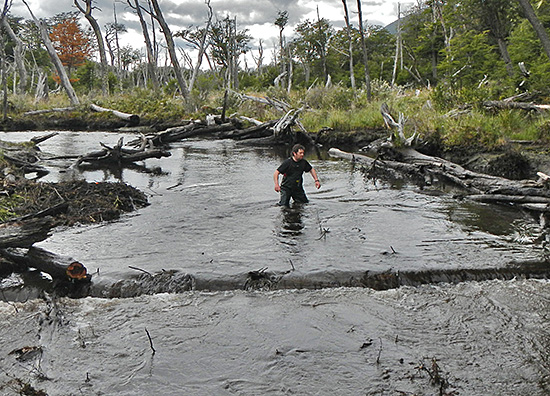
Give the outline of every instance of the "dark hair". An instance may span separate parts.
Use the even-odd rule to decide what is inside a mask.
[[[299,144],[295,144],[292,148],[292,153],[296,153],[300,150],[304,150],[305,152],[305,147],[303,145]]]

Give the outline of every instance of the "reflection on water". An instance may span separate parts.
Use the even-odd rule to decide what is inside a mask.
[[[292,208],[281,208],[281,229],[279,235],[286,237],[290,237],[297,236],[301,234],[304,227],[302,220],[302,209],[301,205],[296,205]]]

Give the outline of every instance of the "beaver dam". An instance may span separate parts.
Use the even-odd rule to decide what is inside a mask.
[[[310,151],[307,158],[318,172],[323,187],[316,191],[308,174],[304,177],[310,204],[285,210],[275,206],[278,197],[273,188],[272,172],[288,154],[285,149],[241,144],[233,140],[187,139],[170,145],[171,156],[147,159],[132,167],[115,168],[71,167],[71,156],[96,150],[98,140],[112,147],[120,139],[118,134],[65,132],[40,144],[41,150],[57,158],[46,162],[49,172],[42,182],[122,182],[142,192],[149,204],[120,214],[117,220],[58,225],[47,238],[33,246],[82,262],[92,277],[81,300],[56,295],[51,278],[39,271],[14,274],[2,280],[0,367],[0,387],[5,394],[19,394],[23,388],[50,395],[85,394],[181,394],[182,387],[190,394],[420,394],[458,394],[545,395],[550,391],[548,304],[550,298],[545,227],[536,211],[466,199],[456,186],[437,182],[420,185],[399,177],[372,177],[366,165]],[[25,141],[36,134],[10,133],[0,139]]]

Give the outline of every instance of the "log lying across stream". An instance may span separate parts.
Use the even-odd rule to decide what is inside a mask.
[[[522,180],[513,180],[470,171],[454,163],[440,158],[424,155],[411,148],[397,150],[401,157],[401,161],[376,159],[365,155],[345,152],[336,148],[332,148],[328,151],[331,156],[359,162],[369,166],[372,172],[376,172],[376,169],[393,171],[414,178],[424,179],[428,184],[435,180],[448,181],[461,188],[465,196],[473,200],[484,202],[511,204],[540,212],[550,212],[550,187],[546,181]]]
[[[75,165],[78,166],[85,162],[95,164],[114,164],[119,165],[132,163],[150,158],[156,158],[167,157],[171,155],[169,151],[148,146],[148,142],[145,140],[142,141],[142,146],[138,149],[132,149],[123,147],[123,138],[120,138],[118,142],[113,148],[101,143],[100,144],[104,149],[79,156]]]

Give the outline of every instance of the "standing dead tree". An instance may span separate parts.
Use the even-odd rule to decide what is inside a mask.
[[[107,59],[106,55],[105,44],[101,31],[100,27],[96,19],[92,15],[92,10],[97,7],[93,7],[92,4],[93,0],[81,0],[79,1],[84,1],[85,8],[81,6],[78,0],[74,0],[75,5],[86,18],[91,26],[97,41],[98,49],[100,57],[100,63],[101,81],[103,94],[107,92]]]
[[[138,0],[133,0],[133,5],[131,0],[127,0],[129,6],[135,10],[138,17],[141,25],[145,43],[147,56],[147,66],[150,80],[151,80],[154,90],[159,90],[159,83],[157,73],[157,65],[155,53],[151,39],[149,34],[149,30],[143,14],[143,10]]]
[[[28,75],[27,70],[25,66],[23,54],[24,50],[24,45],[22,41],[14,32],[10,25],[8,20],[7,15],[0,17],[0,24],[6,31],[12,40],[15,44],[14,53],[14,58],[17,69],[18,70],[19,78],[18,88],[20,93],[24,93],[27,87]]]
[[[189,91],[187,85],[183,77],[183,73],[180,66],[178,59],[173,37],[168,25],[165,20],[159,5],[158,0],[150,0],[154,11],[154,15],[155,19],[159,22],[162,31],[164,35],[170,57],[171,61],[179,88],[180,92],[184,99],[188,99]]]
[[[349,63],[350,76],[351,86],[354,91],[356,87],[355,83],[355,79],[353,65],[353,45],[351,31],[351,27],[348,9],[346,0],[342,0],[343,5],[344,9],[344,16],[346,24],[346,29],[348,41]]]
[[[362,14],[361,0],[357,0],[358,15],[359,21],[359,26],[361,42],[363,57],[365,76],[366,91],[367,95],[367,100],[370,101],[372,96],[371,93],[371,86],[370,73],[368,65],[368,53],[366,45]]]
[[[80,104],[79,100],[62,63],[54,48],[52,43],[49,37],[47,29],[43,22],[38,20],[34,15],[31,9],[25,0],[22,0],[39,30],[41,35],[42,40],[51,59],[60,78],[61,83],[67,94],[72,105],[76,106]]]

